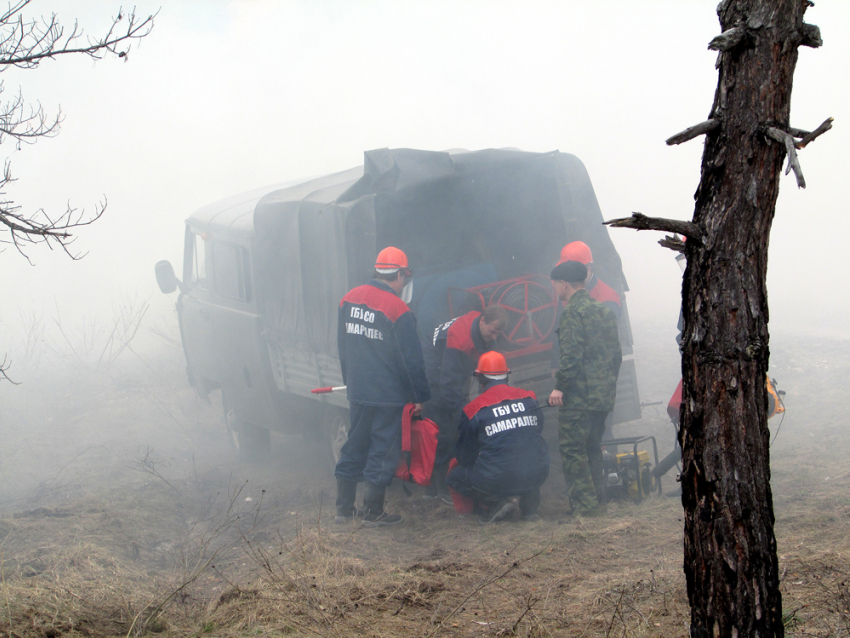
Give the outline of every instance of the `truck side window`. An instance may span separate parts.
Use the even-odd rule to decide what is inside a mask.
[[[215,290],[218,295],[227,298],[240,301],[247,301],[250,297],[250,290],[248,284],[247,270],[245,266],[244,248],[234,244],[212,241],[212,260]]]
[[[205,241],[202,235],[192,233],[193,242],[192,251],[191,274],[190,284],[205,289],[208,287],[206,267],[206,250]]]

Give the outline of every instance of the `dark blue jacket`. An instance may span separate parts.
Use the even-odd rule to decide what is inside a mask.
[[[456,448],[456,458],[461,466],[472,467],[471,478],[472,486],[484,492],[498,496],[509,496],[521,494],[542,485],[548,475],[549,466],[548,447],[543,437],[544,417],[533,392],[511,387],[504,381],[490,382],[485,391],[465,407],[461,419],[459,437]]]
[[[430,398],[424,367],[421,345],[418,337],[415,317],[404,302],[384,282],[373,280],[367,284],[354,288],[341,300],[338,321],[338,347],[340,363],[349,401],[364,405],[396,407],[411,403],[423,403]]]
[[[461,411],[468,400],[471,376],[477,365],[479,357],[490,348],[481,335],[479,326],[481,312],[471,312],[440,325],[434,331],[432,342],[424,347],[426,374],[431,391],[431,402],[439,404],[440,409],[456,413],[458,420]]]

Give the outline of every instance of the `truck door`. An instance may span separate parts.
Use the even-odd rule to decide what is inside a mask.
[[[214,338],[211,307],[211,297],[210,280],[206,268],[209,246],[206,236],[199,230],[187,226],[184,249],[184,275],[183,279],[187,286],[178,303],[181,332],[187,359],[189,379],[193,386],[204,396],[212,389],[218,386],[219,379],[217,363],[219,359]]]
[[[230,405],[243,421],[262,427],[273,425],[274,413],[269,394],[270,367],[267,358],[267,347],[263,337],[263,322],[255,307],[252,285],[251,267],[248,248],[240,243],[214,238],[210,243],[210,261],[208,266],[212,279],[216,305],[212,323],[212,329],[216,345],[221,358],[221,367],[218,379]]]

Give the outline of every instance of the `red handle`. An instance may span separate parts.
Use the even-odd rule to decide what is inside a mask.
[[[316,394],[320,394],[329,393],[346,390],[346,386],[337,386],[333,387],[329,387],[317,388],[311,390],[311,393]]]

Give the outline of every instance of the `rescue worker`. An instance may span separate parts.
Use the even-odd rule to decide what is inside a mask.
[[[558,264],[568,261],[575,261],[585,265],[588,272],[585,282],[585,289],[591,297],[613,312],[619,322],[621,315],[621,301],[619,295],[609,286],[597,277],[593,269],[593,260],[592,251],[586,243],[579,241],[575,241],[565,245],[561,251]],[[553,340],[552,357],[552,376],[554,377],[560,365],[560,345],[557,338]],[[613,438],[613,429],[612,418],[607,418],[603,436],[608,439]],[[616,451],[616,447],[610,448]]]
[[[354,505],[357,483],[365,480],[364,511],[364,527],[376,527],[400,523],[401,515],[384,513],[385,488],[390,485],[400,458],[402,413],[406,404],[415,403],[415,414],[421,413],[423,403],[430,399],[421,346],[413,313],[399,297],[407,278],[412,275],[405,252],[390,246],[380,252],[376,261],[374,278],[366,284],[353,289],[341,300],[338,323],[338,347],[340,363],[350,405],[350,427],[348,439],[342,448],[335,472],[337,481],[336,522],[344,522],[359,514]]]
[[[558,299],[566,303],[559,326],[560,356],[560,367],[556,375],[556,385],[549,398],[550,405],[559,407],[559,444],[571,507],[570,514],[592,516],[605,514],[601,443],[607,415],[614,407],[617,379],[622,359],[616,318],[610,310],[591,298],[584,287],[587,276],[587,267],[576,261],[566,261],[557,265],[550,274]]]
[[[425,415],[439,426],[438,443],[431,483],[426,490],[426,497],[435,498],[440,496],[450,505],[451,499],[444,481],[457,439],[462,410],[468,399],[471,376],[481,354],[490,350],[495,341],[507,326],[508,318],[505,309],[497,304],[486,307],[483,313],[474,311],[440,325],[435,329],[432,342],[424,347],[425,367],[432,398],[425,407]]]
[[[619,295],[609,286],[597,277],[593,268],[593,259],[591,250],[584,242],[575,241],[563,246],[558,264],[568,261],[576,261],[585,265],[588,272],[584,287],[590,296],[611,310],[619,321],[621,314],[621,301]]]
[[[506,519],[516,508],[516,502],[509,497],[518,496],[522,520],[538,520],[537,509],[540,502],[540,487],[548,476],[549,462],[547,445],[542,435],[544,418],[533,392],[509,386],[507,380],[509,371],[504,355],[491,350],[480,357],[475,374],[481,386],[481,394],[465,406],[462,413],[456,450],[457,465],[447,474],[446,481],[451,488],[465,496],[472,497],[481,513],[479,522],[484,524]]]

